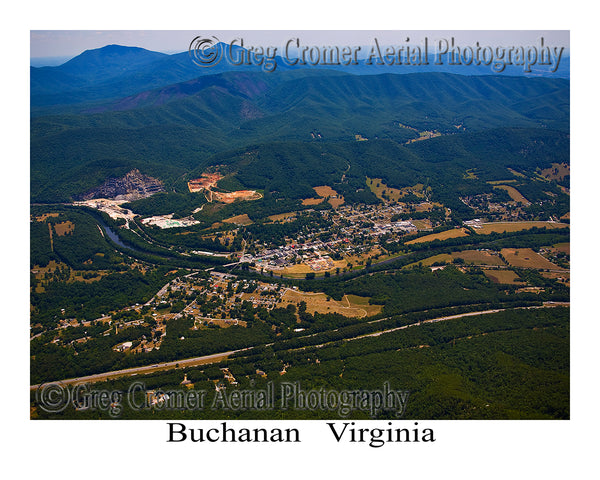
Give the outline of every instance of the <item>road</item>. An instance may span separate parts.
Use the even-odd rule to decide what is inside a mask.
[[[64,385],[69,385],[87,383],[92,383],[141,374],[145,374],[177,368],[190,367],[206,364],[217,363],[228,358],[232,354],[249,349],[248,348],[235,350],[198,357],[161,363],[148,366],[143,366],[91,375],[62,380],[53,383],[60,383]],[[30,385],[30,390],[35,390],[42,385]]]
[[[248,347],[246,348],[203,356],[161,363],[149,366],[143,366],[81,377],[57,381],[65,385],[85,383],[92,383],[117,378],[157,372],[177,368],[190,367],[207,364],[217,363],[228,358],[235,353],[250,350],[255,347]],[[433,323],[466,317],[491,314],[509,310],[550,308],[554,307],[569,306],[571,302],[546,302],[540,306],[517,307],[509,309],[495,309],[464,313],[425,320],[411,324],[362,335],[350,338],[345,338],[344,341],[349,341],[356,340],[368,337],[374,337],[393,332],[430,323]],[[328,342],[320,345],[310,345],[310,348],[318,348],[334,342]],[[34,390],[40,387],[40,385],[32,385],[29,390]],[[367,323],[372,323],[379,322],[386,319],[381,319]],[[317,333],[304,336],[308,338],[318,334]],[[263,346],[273,345],[272,342]]]

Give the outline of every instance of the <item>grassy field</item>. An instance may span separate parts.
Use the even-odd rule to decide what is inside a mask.
[[[420,264],[423,266],[430,266],[437,262],[442,262],[451,263],[455,257],[449,254],[437,254],[439,255],[432,256],[416,262],[409,264],[403,267],[403,269],[409,269],[415,266]]]
[[[383,195],[385,191],[388,200],[392,200],[396,202],[405,194],[400,189],[390,188],[384,183],[383,183],[381,178],[374,178],[372,179],[367,177],[366,182],[367,185],[374,194],[380,199],[385,201],[386,199]]]
[[[252,221],[247,214],[241,214],[243,215],[239,215],[225,219],[224,218],[223,222],[228,223],[230,223],[238,225],[250,225],[254,223]]]
[[[307,312],[312,313],[318,312],[322,314],[329,313],[337,313],[349,317],[364,317],[374,315],[380,313],[382,305],[368,305],[369,298],[365,297],[360,297],[352,295],[343,297],[342,301],[337,301],[333,299],[327,299],[328,297],[323,293],[302,292],[291,290],[287,290],[284,294],[282,300],[282,305],[283,309],[288,303],[297,304],[302,301],[306,302],[307,308]]]
[[[89,283],[100,280],[104,276],[108,275],[111,272],[101,270],[90,272],[88,271],[81,271],[70,269],[70,274],[67,282],[78,282]],[[57,268],[62,269],[70,268],[64,263],[51,260],[46,267],[41,267],[37,265],[34,266],[31,271],[37,280],[46,283],[45,274],[52,274]],[[42,293],[44,290],[43,286],[38,285],[37,289],[38,293]],[[83,278],[83,274],[90,275],[90,273],[95,274],[89,278]]]
[[[316,186],[318,187],[313,187],[313,188],[317,194],[321,197],[328,197],[337,195],[337,192],[334,190],[329,186]]]
[[[479,234],[489,234],[493,232],[499,233],[510,232],[514,232],[534,228],[534,227],[551,229],[554,228],[562,228],[570,226],[564,223],[558,223],[539,221],[524,221],[522,222],[502,222],[484,223],[480,229],[474,229]]]
[[[431,203],[432,202],[424,202],[415,206],[415,211],[417,212],[421,212],[430,211],[435,207],[442,207],[443,205],[439,203],[435,202]]]
[[[42,222],[51,217],[58,217],[59,215],[59,213],[45,213],[40,216],[35,217],[35,221],[38,222]]]
[[[449,230],[439,233],[428,235],[406,242],[406,244],[412,244],[419,243],[428,242],[436,240],[444,240],[448,239],[453,238],[463,237],[468,235],[466,229],[461,228],[459,229],[453,229]]]
[[[342,260],[333,260],[333,266],[327,270],[324,269],[317,272],[313,270],[310,266],[305,263],[302,263],[288,266],[280,270],[275,270],[275,272],[289,278],[305,278],[307,273],[314,273],[318,276],[322,276],[325,271],[329,271],[333,276],[338,268],[342,271],[348,268],[348,263],[352,264],[353,268],[363,268],[370,257],[374,264],[385,260],[391,257],[382,254],[382,250],[377,247],[360,255],[352,255],[344,257]]]
[[[465,174],[463,174],[463,178],[466,179],[477,179],[478,177],[475,173],[475,169],[470,169],[466,170]]]
[[[500,185],[506,183],[514,183],[518,181],[515,179],[510,179],[508,180],[503,180],[491,181],[485,182],[492,185]]]
[[[568,286],[570,286],[570,273],[567,271],[563,272],[540,272],[541,276],[545,277],[543,278],[548,278],[557,280],[562,283]]]
[[[467,264],[484,265],[504,265],[504,263],[500,257],[491,253],[487,251],[469,250],[458,252],[454,252],[451,254],[453,258],[462,258]]]
[[[418,230],[427,230],[432,228],[431,220],[427,219],[420,219],[418,220],[411,220],[411,223],[416,226]]]
[[[328,203],[330,203],[334,209],[344,204],[345,202],[345,198],[344,200],[343,196],[339,196],[336,198],[330,198],[328,199]]]
[[[491,280],[496,283],[505,284],[513,284],[520,285],[525,283],[520,279],[516,273],[511,270],[484,270],[484,274]]]
[[[420,263],[423,266],[431,266],[435,263],[440,262],[452,263],[455,259],[460,258],[464,260],[465,264],[480,265],[486,265],[501,266],[505,264],[500,257],[489,252],[485,251],[469,250],[458,252],[454,252],[450,254],[440,254],[415,262],[402,268],[409,268]]]
[[[541,171],[541,176],[547,179],[552,180],[562,180],[566,176],[570,175],[570,166],[564,162],[563,164],[553,163],[552,167],[545,169]]]
[[[506,248],[501,250],[501,253],[508,263],[512,266],[520,268],[547,269],[559,269],[561,268],[529,248],[512,249]]]
[[[566,253],[568,255],[570,255],[570,242],[566,242],[564,243],[559,243],[552,246],[552,248],[558,251]]]
[[[498,186],[494,186],[494,188],[502,189],[507,191],[511,198],[513,200],[519,203],[521,203],[527,206],[531,204],[530,203],[518,190],[511,186],[505,185],[496,185]]]
[[[64,222],[58,223],[54,225],[54,229],[56,233],[57,236],[61,236],[66,235],[74,231],[75,226],[72,222],[68,221]]]
[[[323,202],[325,198],[329,197],[328,201],[335,209],[341,205],[345,202],[344,198],[329,186],[318,186],[313,188],[317,194],[320,198],[308,198],[302,200],[302,205],[315,205],[319,204]]]
[[[270,220],[274,222],[286,220],[286,219],[294,217],[297,215],[297,212],[289,212],[280,214],[274,215],[272,215],[268,217]]]
[[[324,198],[308,198],[302,200],[302,205],[317,205],[323,202],[324,200]]]
[[[283,268],[284,269],[275,272],[280,273],[285,276],[297,278],[302,278],[307,274],[314,271],[307,265],[303,263],[293,265]]]

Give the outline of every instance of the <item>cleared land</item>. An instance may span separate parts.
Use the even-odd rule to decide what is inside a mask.
[[[279,214],[269,216],[268,219],[274,222],[286,220],[290,218],[296,217],[297,213],[298,212],[289,212],[285,213]]]
[[[369,298],[353,296],[353,295],[343,297],[342,301],[337,301],[331,298],[327,300],[328,296],[322,293],[301,292],[287,289],[282,298],[282,307],[290,303],[297,304],[303,301],[307,304],[307,312],[313,313],[317,312],[322,314],[331,313],[337,313],[349,317],[364,317],[374,315],[381,312],[382,305],[368,305]]]
[[[501,254],[510,265],[516,267],[521,268],[544,269],[560,270],[561,268],[534,251],[530,248],[524,248],[514,249],[506,248],[501,250]]]
[[[510,179],[508,180],[503,180],[491,181],[485,182],[492,185],[500,185],[506,183],[514,183],[518,181],[515,179]]]
[[[564,162],[563,164],[553,163],[551,167],[541,171],[541,176],[547,179],[552,180],[561,180],[565,177],[570,175],[570,166]]]
[[[564,223],[560,223],[540,221],[524,221],[522,222],[502,222],[484,223],[480,229],[475,229],[476,233],[483,234],[489,234],[493,232],[499,233],[510,232],[514,232],[522,230],[530,229],[535,227],[540,228],[548,228],[548,229],[569,227],[569,225]]]
[[[449,254],[437,254],[439,255],[432,256],[407,265],[402,268],[409,269],[415,266],[420,264],[423,266],[431,266],[435,263],[441,262],[450,263],[455,259]]]
[[[40,216],[35,217],[35,221],[38,222],[42,222],[51,217],[58,217],[59,215],[59,213],[45,213]]]
[[[495,185],[494,188],[506,190],[511,198],[513,200],[516,202],[521,203],[527,206],[531,204],[530,203],[518,190],[511,186],[505,185]]]
[[[74,231],[75,226],[72,222],[68,221],[60,223],[54,224],[54,229],[56,233],[57,236],[61,236],[69,234]]]
[[[406,244],[411,244],[428,242],[436,240],[444,240],[448,239],[453,238],[463,237],[468,235],[467,230],[463,228],[458,229],[454,229],[434,234],[428,235],[406,242]]]
[[[246,201],[257,200],[262,198],[262,194],[256,191],[252,190],[239,190],[241,191],[227,192],[227,193],[211,191],[212,199],[224,203],[229,204],[234,202],[238,200]]]
[[[406,266],[403,268],[410,268],[414,265],[420,264],[424,266],[431,266],[435,263],[442,262],[450,263],[459,258],[464,260],[465,264],[482,265],[503,266],[505,264],[499,256],[488,251],[470,250],[464,250],[466,251],[455,252],[448,254],[440,254],[427,258]]]
[[[324,198],[308,198],[302,200],[302,205],[317,205],[323,202],[324,200]]]
[[[344,204],[345,200],[344,200],[343,196],[338,196],[335,198],[332,197],[328,199],[328,203],[330,203],[334,209]]]
[[[482,250],[483,251],[475,250],[467,250],[459,252],[454,252],[451,254],[453,258],[462,258],[467,264],[484,265],[504,265],[504,263],[500,257],[488,251]]]
[[[389,187],[384,183],[381,178],[375,178],[371,179],[367,177],[366,182],[367,185],[370,189],[379,199],[384,200],[392,200],[397,202],[405,194],[402,190]]]
[[[567,254],[568,255],[570,255],[570,242],[567,242],[563,243],[559,243],[552,246],[553,249]]]
[[[570,272],[567,271],[563,272],[550,272],[542,271],[544,272],[540,272],[541,276],[545,278],[554,279],[568,286],[570,286]]]
[[[243,215],[239,215],[232,217],[223,220],[223,222],[228,223],[239,225],[249,225],[253,224],[253,221],[249,218],[248,214],[241,214]]]
[[[516,273],[511,270],[507,270],[484,270],[484,274],[491,280],[496,283],[503,284],[516,284],[521,285],[525,283],[520,279]]]
[[[191,193],[202,191],[203,189],[209,190],[216,185],[219,180],[223,178],[222,174],[216,173],[203,173],[199,179],[195,179],[188,181],[188,188]]]
[[[70,271],[70,275],[67,282],[80,282],[89,283],[100,280],[104,276],[108,275],[110,272],[105,270],[91,271],[69,269]],[[57,267],[60,270],[70,268],[64,263],[51,260],[46,267],[41,267],[36,265],[31,269],[31,273],[35,276],[36,280],[40,281],[44,284],[49,283],[46,278],[46,274],[51,274],[56,271]],[[39,294],[44,291],[43,286],[38,285],[36,288]],[[84,278],[84,274],[87,278]]]
[[[420,219],[416,220],[411,220],[411,223],[416,226],[418,230],[428,230],[432,228],[432,224],[430,220],[428,219]]]
[[[328,197],[337,195],[337,192],[334,190],[329,186],[316,186],[318,187],[313,187],[313,188],[317,194],[321,197]]]
[[[334,189],[329,186],[317,186],[312,189],[322,198],[313,198],[303,199],[302,202],[303,205],[316,205],[321,203],[327,198],[329,203],[335,208],[339,207],[341,205],[345,202],[343,196],[339,195]]]

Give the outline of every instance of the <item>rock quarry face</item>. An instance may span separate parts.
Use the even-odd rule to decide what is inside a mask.
[[[139,170],[134,169],[122,177],[118,178],[109,178],[104,184],[85,193],[80,196],[79,200],[87,200],[99,198],[106,198],[118,200],[126,200],[131,201],[147,197],[155,193],[165,191],[161,181],[155,178],[142,174]]]

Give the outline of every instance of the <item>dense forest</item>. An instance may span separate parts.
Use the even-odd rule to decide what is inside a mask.
[[[194,392],[206,390],[208,404],[219,393],[274,388],[277,400],[284,382],[298,382],[304,389],[371,390],[387,385],[410,392],[404,418],[417,419],[569,419],[569,344],[570,84],[568,79],[432,73],[361,75],[332,71],[285,69],[270,75],[252,68],[194,75],[182,57],[115,47],[88,52],[56,69],[32,69],[30,216],[30,384],[35,384],[172,361],[174,369],[137,376],[146,389],[179,389],[185,374]],[[115,219],[98,210],[70,203],[81,194],[135,169],[162,181],[165,191],[141,199],[138,190],[121,206],[134,214]],[[119,418],[340,418],[338,411],[273,409],[135,410],[126,405]],[[252,201],[217,201],[205,192],[190,193],[187,183],[209,172],[222,174],[212,191],[254,190],[259,193]],[[476,218],[544,221],[547,227],[487,234],[466,221]],[[503,260],[501,249],[543,249],[557,267],[526,268]],[[107,411],[66,409],[53,415],[39,409],[32,391],[33,418],[110,418]],[[470,249],[500,262],[487,267],[506,273],[504,280],[454,254]],[[144,217],[169,214],[194,224],[180,228],[162,228],[144,222]],[[221,362],[182,369],[180,360],[237,351]],[[325,308],[309,310],[306,300],[283,303],[283,292],[321,299]],[[397,411],[371,413],[358,409],[349,418],[394,419]],[[131,379],[122,378],[98,385],[126,392]],[[365,309],[348,317],[329,307],[351,308],[351,297]],[[289,262],[292,273],[263,267]]]
[[[147,389],[158,389],[163,392],[180,391],[184,373],[193,384],[194,391],[207,391],[206,401],[203,409],[174,409],[160,405],[134,410],[126,395],[133,379],[114,380],[96,387],[123,391],[123,409],[118,418],[187,419],[235,418],[246,419],[285,418],[305,419],[370,418],[369,412],[355,409],[344,416],[336,409],[281,409],[282,383],[299,384],[303,390],[381,390],[385,382],[389,382],[391,388],[410,392],[402,419],[564,419],[570,417],[569,396],[569,309],[552,308],[537,310],[518,310],[423,325],[375,337],[336,343],[316,349],[278,350],[266,349],[241,356],[218,365],[180,369],[145,376],[137,379]],[[213,408],[216,381],[227,385],[226,392],[262,390],[270,383],[275,395],[275,405],[265,408]],[[110,412],[90,409],[77,412],[71,406],[59,414],[37,413],[43,418],[113,418]],[[219,367],[226,367],[238,382],[237,386],[228,385]],[[380,411],[376,417],[382,419],[396,419],[397,411]],[[264,372],[267,378],[257,375],[257,370]]]

